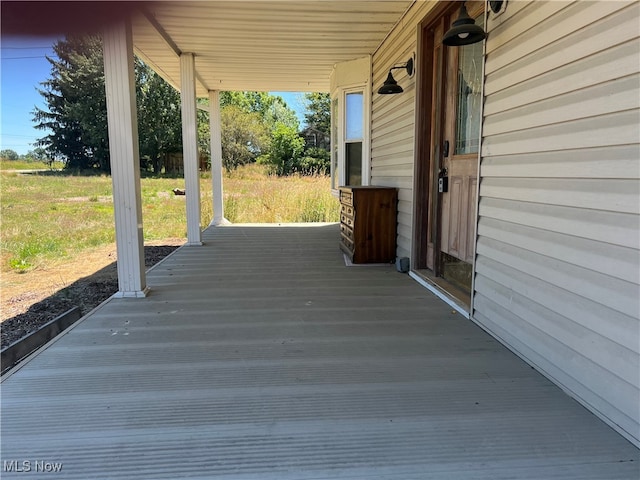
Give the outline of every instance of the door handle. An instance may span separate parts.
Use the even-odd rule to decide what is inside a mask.
[[[441,168],[438,175],[438,193],[447,193],[448,191],[448,173],[447,168]]]
[[[445,140],[443,144],[443,158],[445,158],[449,157],[449,141],[447,140]]]

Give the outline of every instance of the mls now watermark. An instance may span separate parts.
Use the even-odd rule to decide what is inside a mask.
[[[36,473],[58,473],[62,471],[63,463],[59,462],[52,462],[41,460],[3,460],[3,472],[27,473],[31,472]]]

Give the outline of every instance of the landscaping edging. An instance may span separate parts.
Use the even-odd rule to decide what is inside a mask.
[[[73,308],[43,325],[37,330],[23,338],[11,344],[0,352],[0,363],[2,373],[15,366],[18,362],[55,337],[75,323],[82,317],[79,307],[73,307]]]

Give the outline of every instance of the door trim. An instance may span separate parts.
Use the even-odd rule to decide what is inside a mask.
[[[470,318],[473,320],[475,294],[476,272],[476,267],[478,240],[478,234],[480,198],[481,170],[483,139],[484,113],[484,107],[486,95],[485,92],[486,80],[485,76],[487,47],[487,42],[486,38],[483,42],[481,78],[482,78],[481,93],[480,119],[478,159],[477,160],[476,189],[475,218],[473,224],[473,246],[474,250],[472,265],[472,273],[470,299]],[[486,8],[486,4],[483,13],[485,30],[488,34],[489,16],[490,9]]]
[[[439,2],[418,25],[417,40],[416,103],[415,145],[413,195],[414,204],[413,213],[412,266],[413,270],[427,269],[427,254],[429,215],[430,202],[429,198],[436,183],[431,174],[431,143],[432,139],[431,128],[431,123],[433,103],[433,74],[432,69],[434,58],[433,39],[429,40],[429,30],[437,28],[438,23],[442,23],[442,18],[448,11],[453,9],[455,2]]]
[[[416,83],[416,110],[414,176],[413,187],[414,214],[413,225],[411,277],[427,288],[466,317],[472,318],[475,288],[477,236],[479,216],[483,124],[481,120],[479,135],[480,139],[479,150],[477,154],[477,181],[475,187],[476,199],[472,233],[474,253],[471,264],[472,268],[471,290],[468,296],[470,304],[466,305],[446,290],[454,291],[455,287],[442,279],[434,276],[433,271],[427,267],[427,253],[429,216],[435,216],[430,210],[429,199],[436,185],[433,176],[434,169],[431,164],[439,161],[439,148],[432,148],[432,133],[431,126],[434,86],[432,69],[434,58],[434,43],[432,31],[449,16],[456,16],[460,2],[440,2],[420,23],[417,30],[417,53],[418,65]],[[483,45],[482,80],[482,97],[480,119],[484,118],[486,40]],[[436,222],[440,223],[439,214],[440,208],[436,203],[435,210]],[[488,15],[486,4],[483,12],[486,29]],[[440,235],[438,231],[434,238],[438,241]],[[440,58],[446,62],[446,53]]]

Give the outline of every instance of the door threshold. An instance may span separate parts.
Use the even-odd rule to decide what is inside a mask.
[[[426,288],[466,318],[470,318],[470,300],[468,294],[440,277],[436,277],[424,270],[413,270],[409,272],[409,276]]]

